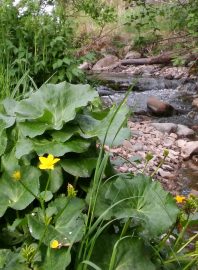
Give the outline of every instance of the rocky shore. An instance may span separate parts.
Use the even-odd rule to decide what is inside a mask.
[[[153,123],[152,119],[143,117],[137,121],[130,120],[128,124],[131,130],[131,136],[130,140],[125,140],[123,144],[117,148],[109,149],[107,146],[106,150],[110,152],[112,161],[115,165],[118,171],[123,172],[130,172],[135,173],[140,172],[144,172],[149,175],[154,174],[154,179],[159,180],[167,190],[174,194],[185,192],[191,192],[196,193],[198,189],[198,181],[192,184],[191,176],[185,178],[184,173],[186,169],[191,171],[191,175],[198,179],[198,141],[193,141],[187,137],[192,135],[192,131],[188,128],[189,135],[188,134],[185,126],[180,126],[176,130],[174,124],[160,123]],[[163,153],[166,148],[169,152],[169,154],[159,169],[158,167],[164,157]],[[148,163],[145,167],[146,162],[145,158],[148,153],[152,154],[153,158]]]

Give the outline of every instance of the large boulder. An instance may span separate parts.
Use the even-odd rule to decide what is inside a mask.
[[[147,101],[147,105],[148,111],[152,114],[156,116],[171,116],[176,112],[175,108],[171,105],[158,99],[153,96],[150,96]]]
[[[119,58],[116,56],[112,55],[108,55],[98,61],[93,67],[92,69],[93,71],[110,70],[114,68],[119,65]]]

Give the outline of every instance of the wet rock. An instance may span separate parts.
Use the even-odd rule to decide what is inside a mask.
[[[147,108],[149,112],[156,116],[172,116],[176,111],[173,106],[156,98],[152,96],[147,99]]]
[[[136,59],[141,58],[141,54],[139,52],[135,51],[130,51],[126,54],[125,59]]]
[[[187,137],[191,136],[195,134],[194,130],[191,129],[184,125],[177,125],[177,129],[176,132],[179,137]]]
[[[119,58],[116,56],[112,55],[108,55],[98,61],[93,67],[92,69],[93,71],[108,70],[112,69],[118,65],[119,65]]]
[[[177,129],[177,125],[173,123],[152,123],[151,125],[156,129],[161,132],[164,133],[166,132],[167,133],[175,132]]]

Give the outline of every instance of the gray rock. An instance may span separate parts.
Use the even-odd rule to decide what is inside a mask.
[[[186,157],[186,158],[194,154],[198,153],[198,141],[188,141],[190,142],[185,142],[187,143],[183,146],[182,151],[184,153],[184,157]]]
[[[166,133],[171,133],[176,131],[177,129],[177,125],[173,123],[151,123],[152,126],[159,131],[163,133],[168,132]]]
[[[194,133],[194,130],[191,129],[184,125],[179,125],[181,124],[177,125],[177,129],[176,132],[179,137],[186,137],[194,135],[195,131]]]
[[[116,66],[117,65],[119,65],[119,58],[113,55],[108,55],[98,61],[93,67],[92,70],[94,71],[107,70],[112,68]]]

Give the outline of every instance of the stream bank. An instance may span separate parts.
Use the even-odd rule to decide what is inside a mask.
[[[152,65],[152,67],[145,66],[118,68],[112,71],[91,72],[90,77],[100,81],[100,85],[97,89],[105,105],[110,106],[114,103],[119,103],[124,97],[130,86],[133,85],[133,89],[128,98],[127,103],[134,113],[134,115],[128,122],[132,134],[131,138],[123,143],[120,147],[113,149],[105,149],[111,153],[111,158],[118,171],[123,172],[132,172],[143,171],[151,176],[156,171],[154,178],[160,181],[165,188],[174,194],[182,193],[187,194],[192,193],[197,195],[198,191],[198,160],[196,150],[196,143],[198,143],[198,111],[192,107],[193,100],[198,97],[198,81],[195,76],[191,76],[187,73],[186,68],[162,67]],[[175,113],[168,117],[154,117],[148,110],[148,98],[151,96],[169,104],[175,109]],[[183,125],[183,133],[177,132],[177,128],[168,130],[158,128],[154,123],[160,123],[166,127],[169,124],[178,126]],[[194,154],[189,153],[186,156],[184,144],[192,141],[195,143]],[[169,155],[162,166],[158,170],[158,167],[163,157],[164,148],[169,150]],[[152,152],[153,158],[145,169],[145,157],[148,152]],[[191,130],[189,134],[187,129]]]

